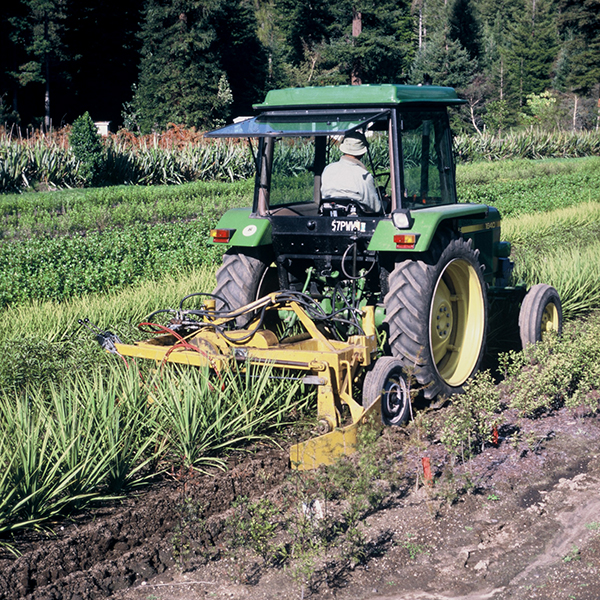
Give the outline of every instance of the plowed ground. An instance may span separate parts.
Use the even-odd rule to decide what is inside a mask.
[[[394,485],[378,482],[385,491],[383,500],[363,516],[359,528],[362,533],[359,556],[348,556],[341,550],[344,533],[326,550],[283,561],[241,550],[231,551],[229,522],[235,498],[269,498],[272,506],[285,506],[292,486],[300,486],[303,476],[289,471],[285,452],[264,447],[231,460],[229,471],[201,475],[179,474],[169,475],[135,496],[95,509],[73,520],[53,524],[53,533],[17,539],[20,558],[5,554],[0,561],[0,598],[56,599],[183,600],[199,598],[327,598],[354,599],[369,598],[445,600],[451,598],[475,599],[580,600],[600,598],[600,471],[599,460],[600,418],[593,416],[581,417],[566,409],[534,421],[517,419],[504,425],[497,446],[491,446],[466,464],[453,464],[437,440],[426,441],[412,428],[387,429],[378,442],[377,453],[385,454],[397,475]],[[313,515],[334,521],[347,499],[341,498]],[[422,457],[430,457],[435,483],[423,484]],[[196,519],[190,519],[189,507],[195,507]]]

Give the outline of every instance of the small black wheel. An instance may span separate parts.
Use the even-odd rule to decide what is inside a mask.
[[[553,331],[560,335],[562,331],[562,307],[559,295],[555,288],[546,284],[537,284],[532,286],[525,296],[519,312],[519,324],[520,336],[523,348],[529,344],[533,344],[542,341],[548,332]]]
[[[410,413],[410,396],[409,389],[403,374],[403,363],[398,359],[393,357],[385,356],[377,360],[372,370],[366,374],[363,387],[363,408],[368,409],[381,395],[381,412],[382,420],[385,425],[400,425],[408,421]]]

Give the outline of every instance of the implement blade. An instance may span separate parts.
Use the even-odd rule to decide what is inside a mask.
[[[375,402],[356,423],[342,428],[337,428],[331,432],[294,445],[290,449],[290,460],[291,468],[297,470],[308,470],[315,469],[320,466],[333,464],[340,456],[349,455],[357,451],[359,429],[368,423],[378,427],[382,427],[381,414],[381,397]]]

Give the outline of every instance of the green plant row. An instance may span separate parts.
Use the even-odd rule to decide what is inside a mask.
[[[565,319],[574,319],[600,307],[600,203],[593,202],[538,215],[525,215],[503,220],[503,237],[513,244],[513,258],[515,266],[513,275],[515,282],[523,281],[529,285],[544,283],[554,286],[560,294]]]
[[[0,389],[12,389],[23,390],[32,385],[40,389],[48,386],[49,382],[62,380],[64,376],[75,371],[83,373],[93,371],[97,365],[115,361],[114,357],[101,350],[93,332],[78,322],[87,318],[97,329],[114,331],[125,343],[132,343],[143,337],[137,327],[150,313],[163,308],[177,308],[182,298],[192,293],[212,290],[215,284],[214,267],[210,266],[189,273],[163,277],[156,281],[145,281],[121,290],[114,289],[105,294],[91,294],[62,301],[31,302],[0,311],[0,352],[4,359],[0,363]]]
[[[216,376],[203,369],[162,369],[152,374],[140,373],[133,362],[127,369],[115,359],[111,366],[88,373],[75,372],[43,390],[32,386],[26,393],[3,392],[0,396],[0,534],[6,535],[21,529],[41,526],[45,521],[81,508],[99,498],[112,497],[124,490],[139,485],[159,471],[169,467],[198,469],[223,465],[223,453],[258,440],[270,439],[272,433],[290,424],[290,413],[305,410],[311,396],[298,393],[299,384],[270,378],[269,368],[221,372]]]
[[[0,239],[12,239],[60,235],[97,229],[128,226],[134,223],[154,223],[194,219],[201,216],[216,219],[231,206],[250,206],[252,202],[252,182],[248,180],[234,183],[214,182],[195,182],[172,186],[119,186],[99,188],[60,190],[52,192],[30,192],[6,195],[0,199]]]
[[[105,146],[101,172],[97,179],[104,185],[134,184],[143,185],[180,184],[185,182],[218,180],[231,181],[250,178],[254,172],[254,164],[246,144],[235,141],[206,141],[186,144],[179,148],[167,149],[145,144],[136,148],[114,137]],[[474,136],[456,136],[455,148],[458,163],[515,159],[570,158],[600,155],[600,133],[594,131],[578,132],[546,132],[533,129],[523,132],[507,132],[500,136],[486,134]],[[61,188],[87,185],[85,171],[70,150],[51,139],[40,138],[30,145],[6,138],[0,139],[0,194],[45,186]],[[289,167],[290,174],[306,161],[308,150],[301,144],[287,146],[282,156],[278,158],[279,166]]]
[[[180,149],[166,149],[155,147],[143,147],[135,149],[115,142],[105,147],[100,173],[93,179],[105,185],[133,184],[142,185],[177,184],[193,181],[211,181],[216,180],[231,181],[253,177],[254,165],[247,146],[234,142],[218,141],[204,144],[187,145]],[[41,187],[66,188],[89,184],[85,170],[70,150],[51,140],[39,138],[33,145],[5,139],[0,140],[0,194]]]
[[[592,244],[582,247],[577,246],[557,248],[550,252],[542,254],[534,252],[519,252],[515,267],[514,275],[516,280],[525,280],[530,286],[539,283],[544,283],[554,286],[560,294],[563,311],[563,315],[566,320],[574,319],[600,307],[600,239]]]
[[[457,170],[457,193],[461,202],[472,202],[492,205],[498,208],[503,217],[550,211],[579,204],[583,202],[600,201],[600,157],[591,157],[577,160],[560,160],[528,161],[522,160],[493,163],[479,163],[460,166]]]
[[[514,245],[531,253],[552,251],[558,249],[586,246],[600,238],[600,202],[583,202],[578,205],[541,214],[524,214],[502,220],[502,236]]]
[[[475,135],[458,135],[454,141],[458,162],[493,161],[516,159],[574,158],[600,155],[600,131],[544,131],[534,128],[523,131],[513,132],[504,132],[499,135],[486,133]]]
[[[61,342],[69,343],[74,353],[86,351],[85,340],[93,337],[78,325],[78,320],[87,318],[102,329],[112,329],[125,341],[131,342],[139,338],[139,333],[135,327],[148,315],[160,308],[177,308],[181,299],[186,295],[197,292],[210,292],[215,287],[215,264],[208,264],[188,272],[170,273],[157,278],[138,282],[121,289],[112,288],[101,293],[76,296],[60,301],[32,301],[0,310],[0,342],[5,344],[4,360],[0,362],[0,388],[10,385],[9,380],[3,378],[18,370],[19,359],[12,365],[9,359],[12,355],[11,344],[16,348],[22,345],[25,352],[37,353],[28,342],[33,339],[48,345],[47,353],[57,354]],[[43,363],[47,358],[34,358],[31,363]]]
[[[138,224],[122,229],[111,229],[53,238],[37,238],[2,244],[0,248],[0,307],[38,300],[61,300],[94,292],[106,292],[112,289],[124,288],[142,280],[155,280],[166,274],[184,272],[217,260],[223,251],[221,247],[208,244],[209,230],[213,220],[200,219],[195,221],[175,223]]]

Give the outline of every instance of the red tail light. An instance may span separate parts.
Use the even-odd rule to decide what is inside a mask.
[[[210,231],[210,235],[215,243],[228,243],[236,230],[232,229],[213,229]]]
[[[416,242],[416,234],[399,234],[394,236],[394,240],[397,249],[414,249]]]

